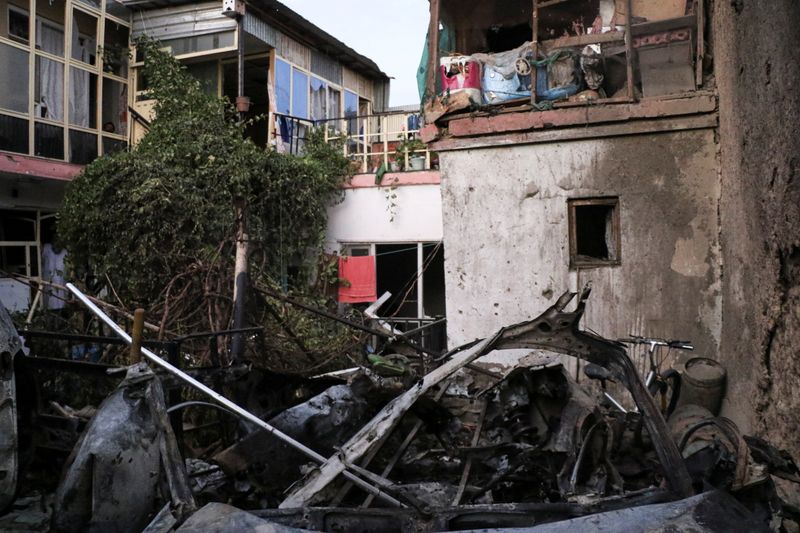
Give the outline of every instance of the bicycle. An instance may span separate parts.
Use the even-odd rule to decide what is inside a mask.
[[[642,345],[647,346],[647,358],[649,362],[649,367],[645,376],[645,386],[650,394],[656,399],[660,398],[660,410],[665,417],[669,416],[675,408],[680,392],[680,374],[671,367],[662,374],[661,367],[669,357],[673,349],[693,352],[694,348],[690,341],[661,339],[630,335],[629,337],[618,339],[619,342],[636,346]],[[666,353],[661,356],[662,348],[666,348]],[[656,357],[657,351],[660,354],[657,361]]]

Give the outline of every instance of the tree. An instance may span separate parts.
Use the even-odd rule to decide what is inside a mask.
[[[290,264],[301,273],[296,279],[303,280],[316,268],[327,219],[326,207],[340,198],[342,184],[349,174],[349,163],[339,147],[323,142],[322,132],[310,132],[304,156],[295,156],[262,149],[243,136],[244,130],[230,101],[204,93],[199,82],[152,40],[141,40],[137,46],[145,55],[144,75],[149,87],[147,96],[155,100],[155,117],[143,139],[129,150],[96,159],[69,185],[59,218],[58,233],[69,252],[74,267],[105,284],[127,308],[146,307],[149,317],[160,319],[161,335],[202,330],[222,330],[231,322],[232,269],[235,232],[234,199],[245,199],[254,268],[254,285],[276,287]],[[275,322],[275,315],[262,300],[250,308],[254,320]]]

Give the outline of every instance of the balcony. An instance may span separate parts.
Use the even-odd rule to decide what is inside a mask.
[[[279,151],[297,154],[302,152],[306,137],[310,128],[324,128],[325,138],[331,142],[341,142],[343,154],[353,162],[353,169],[356,174],[375,174],[383,167],[388,172],[408,172],[434,170],[438,169],[438,154],[431,152],[421,140],[419,134],[420,122],[418,113],[406,110],[369,115],[344,117],[314,121],[283,114],[272,113],[270,119],[271,128],[270,143]]]

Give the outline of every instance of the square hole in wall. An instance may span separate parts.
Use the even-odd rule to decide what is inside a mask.
[[[621,260],[620,239],[619,206],[618,197],[573,199],[568,201],[569,234],[570,252],[570,268],[619,265]]]

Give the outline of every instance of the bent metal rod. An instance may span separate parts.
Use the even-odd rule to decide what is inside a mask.
[[[243,419],[255,424],[320,464],[325,463],[328,459],[244,409],[166,361],[150,350],[142,348],[141,353],[149,360],[183,381],[190,386],[204,393],[214,401]],[[108,316],[72,283],[67,283],[66,287],[100,319],[130,345],[132,341],[131,336]],[[404,507],[403,503],[349,471],[344,471],[343,475],[359,487],[381,499],[394,507]],[[387,484],[391,483],[386,479]]]

